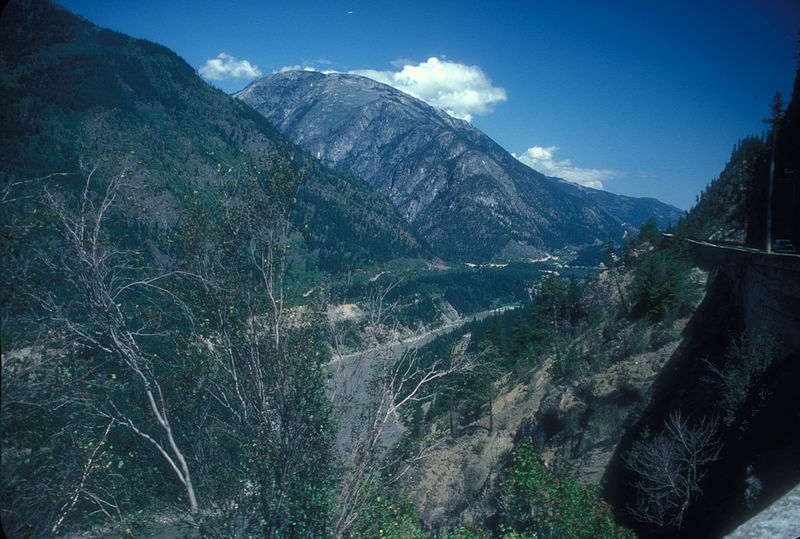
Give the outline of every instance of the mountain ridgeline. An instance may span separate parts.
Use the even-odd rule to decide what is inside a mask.
[[[299,234],[299,246],[308,269],[338,270],[356,264],[420,255],[426,252],[388,201],[354,176],[328,169],[296,147],[258,113],[205,83],[186,62],[165,47],[97,27],[53,4],[38,1],[9,4],[3,12],[0,118],[3,126],[0,159],[8,200],[17,199],[28,180],[54,174],[76,174],[113,155],[128,155],[129,177],[135,184],[130,197],[120,202],[130,206],[127,214],[134,229],[149,241],[176,224],[183,195],[198,190],[211,196],[209,186],[246,167],[268,169],[266,156],[278,156],[304,178],[296,191],[292,217]]]
[[[235,95],[261,113],[298,144],[325,164],[361,177],[390,200],[419,236],[427,241],[434,253],[445,259],[468,261],[535,257],[562,247],[598,244],[612,237],[619,245],[626,233],[654,215],[662,227],[679,219],[681,211],[655,200],[622,197],[556,182],[527,167],[474,127],[391,87],[361,76],[298,71],[277,73],[260,78]]]

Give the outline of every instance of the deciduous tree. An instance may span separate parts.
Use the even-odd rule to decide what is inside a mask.
[[[717,459],[721,447],[717,439],[717,421],[704,418],[692,426],[679,412],[672,412],[666,422],[664,430],[652,439],[638,444],[629,454],[627,467],[637,475],[633,485],[637,494],[636,503],[628,508],[630,512],[636,519],[662,527],[681,527],[685,515],[692,502],[702,493],[702,481],[706,474],[708,465]]]

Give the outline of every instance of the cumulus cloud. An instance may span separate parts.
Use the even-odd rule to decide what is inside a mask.
[[[292,66],[284,66],[274,72],[279,72],[281,73],[289,71],[307,71],[314,72],[319,71],[315,68],[307,65],[294,65]]]
[[[491,81],[478,66],[470,66],[432,57],[416,65],[406,60],[393,63],[401,71],[357,70],[349,73],[365,76],[394,87],[445,111],[454,117],[470,121],[474,114],[480,115],[490,112],[495,103],[506,101],[506,89],[493,86]]]
[[[554,146],[549,147],[533,146],[520,155],[512,154],[520,161],[545,175],[557,177],[588,187],[599,189],[603,189],[603,181],[619,176],[618,172],[611,170],[590,169],[573,166],[569,159],[555,160],[554,155],[558,148]]]
[[[215,58],[207,60],[205,64],[198,71],[201,76],[211,80],[224,80],[232,78],[254,78],[263,74],[257,67],[246,60],[237,60],[232,56],[223,52]]]

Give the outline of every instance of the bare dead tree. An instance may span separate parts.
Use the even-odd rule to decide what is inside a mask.
[[[721,448],[717,438],[718,421],[705,418],[693,426],[678,412],[672,412],[666,422],[664,430],[654,438],[640,445],[637,451],[630,453],[627,465],[638,477],[633,484],[637,495],[635,505],[627,507],[629,511],[637,520],[663,527],[681,527],[686,512],[692,503],[702,492],[701,482],[707,473],[707,466],[717,459]]]
[[[206,329],[196,335],[193,351],[210,376],[204,378],[202,392],[212,404],[205,421],[214,424],[213,430],[220,440],[198,466],[216,484],[218,496],[207,501],[210,511],[202,516],[203,534],[224,537],[250,535],[277,537],[320,534],[318,522],[327,527],[326,496],[330,493],[328,457],[332,451],[333,432],[329,422],[331,402],[327,399],[324,354],[317,354],[326,344],[318,333],[322,323],[314,304],[297,306],[285,292],[286,259],[293,231],[287,210],[304,175],[291,164],[276,157],[269,159],[268,170],[261,172],[245,164],[223,168],[236,173],[221,177],[213,185],[215,200],[197,213],[193,204],[184,209],[182,238],[186,261],[192,272],[202,274],[202,314],[210,321]],[[223,486],[212,476],[227,473],[230,480]],[[321,494],[310,499],[311,482]],[[225,238],[216,243],[208,238]],[[228,451],[218,448],[225,443]]]
[[[96,177],[100,165],[96,163],[85,173],[85,181],[73,207],[46,184],[43,190],[46,204],[55,216],[56,228],[64,243],[58,253],[39,250],[37,255],[47,268],[64,280],[77,304],[65,305],[54,290],[45,291],[34,297],[50,319],[73,338],[75,345],[99,350],[119,361],[143,395],[145,408],[150,414],[151,422],[137,422],[109,396],[106,402],[97,406],[97,412],[114,423],[128,428],[160,454],[185,490],[191,512],[195,512],[198,506],[189,466],[172,424],[168,404],[154,364],[159,361],[141,349],[140,339],[156,330],[144,326],[131,328],[124,304],[127,296],[134,291],[150,296],[156,305],[158,295],[185,310],[185,304],[166,286],[167,280],[188,274],[175,271],[142,275],[137,261],[138,253],[118,249],[107,237],[105,223],[126,185],[130,169],[126,164],[119,173],[107,178],[103,187]]]
[[[109,432],[114,424],[113,420],[109,422],[100,438],[95,445],[87,459],[82,471],[80,479],[73,493],[63,505],[59,512],[55,522],[50,530],[53,534],[57,533],[61,527],[67,515],[71,511],[82,496],[88,497],[89,499],[98,500],[97,496],[86,490],[87,481],[96,468],[96,461],[106,441]],[[100,503],[101,510],[105,510],[104,504]]]
[[[43,183],[55,178],[73,176],[77,175],[76,173],[56,172],[39,177],[21,180],[10,179],[0,190],[0,205],[8,204],[12,204],[21,200],[32,199],[36,196],[29,192],[25,193],[26,189],[34,185]]]
[[[399,334],[398,325],[392,314],[394,306],[386,300],[394,284],[373,293],[367,302],[366,324],[362,331],[363,337],[360,351],[347,354],[344,344],[345,329],[332,326],[334,341],[334,377],[333,398],[338,410],[340,421],[340,457],[342,461],[343,474],[338,491],[338,508],[333,525],[333,532],[341,538],[355,522],[359,515],[371,502],[379,488],[382,475],[393,463],[387,458],[391,442],[402,430],[401,410],[413,403],[433,398],[430,389],[436,381],[453,374],[472,371],[474,361],[472,357],[463,353],[456,353],[449,362],[437,360],[426,366],[415,348],[410,349],[392,341],[391,336]],[[428,445],[420,449],[411,461],[422,459],[432,448]],[[399,478],[412,465],[408,463],[393,479]]]

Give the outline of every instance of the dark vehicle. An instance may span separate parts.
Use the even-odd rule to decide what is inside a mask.
[[[793,254],[797,252],[796,251],[791,241],[787,239],[778,239],[774,242],[772,251],[776,253],[789,253]]]

